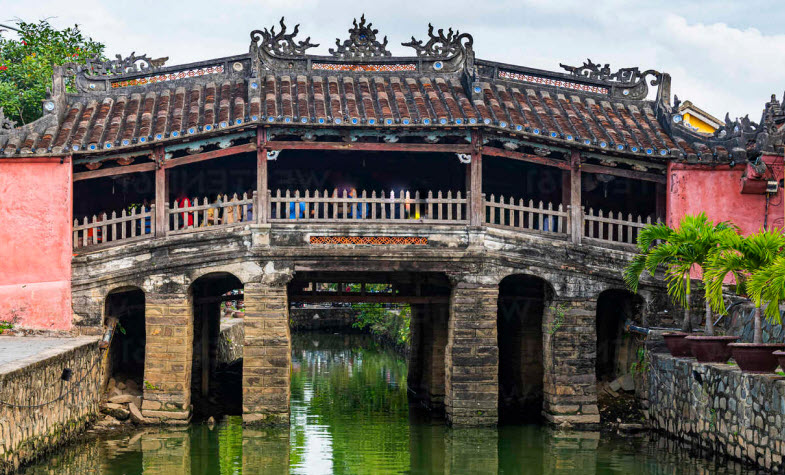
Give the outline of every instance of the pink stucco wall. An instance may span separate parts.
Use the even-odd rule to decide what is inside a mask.
[[[672,164],[668,168],[667,221],[669,225],[676,226],[682,217],[687,214],[696,214],[704,211],[714,221],[730,220],[740,227],[742,233],[747,234],[755,232],[763,228],[766,204],[766,196],[761,194],[741,194],[741,180],[745,170],[744,166],[740,164],[731,169],[727,166],[716,167]],[[768,214],[768,229],[785,227],[783,200],[784,193],[781,188],[778,194],[770,196]],[[783,178],[783,157],[765,156],[763,158],[772,170],[773,176],[767,177],[778,181]]]
[[[0,159],[0,320],[8,321],[16,316],[19,327],[63,330],[71,328],[71,265],[72,247],[71,226],[72,204],[72,180],[70,159],[61,164],[59,159]]]

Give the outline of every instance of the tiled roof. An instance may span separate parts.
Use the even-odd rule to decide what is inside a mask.
[[[288,124],[301,128],[326,127],[360,127],[394,131],[407,128],[447,129],[480,127],[497,134],[649,159],[689,158],[703,155],[728,156],[728,146],[708,144],[707,137],[679,133],[661,93],[656,101],[647,100],[646,74],[655,74],[660,84],[667,83],[669,96],[670,78],[665,74],[631,68],[612,75],[590,62],[579,68],[564,67],[573,74],[549,72],[479,60],[475,62],[469,35],[447,37],[449,55],[436,56],[425,46],[416,57],[390,58],[377,41],[377,56],[352,59],[352,45],[337,58],[304,55],[304,50],[275,49],[282,33],[274,36],[253,36],[250,54],[170,68],[138,69],[133,63],[124,63],[119,75],[101,76],[84,69],[74,79],[81,93],[52,98],[52,109],[42,120],[11,132],[0,130],[0,157],[105,153],[147,147],[151,144],[190,140],[257,125]]]

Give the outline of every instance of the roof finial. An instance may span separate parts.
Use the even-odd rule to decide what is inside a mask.
[[[378,57],[388,57],[392,54],[386,49],[388,42],[386,35],[381,44],[376,38],[378,30],[372,28],[372,22],[367,24],[363,13],[359,25],[355,17],[353,21],[353,27],[348,30],[350,37],[342,42],[336,38],[336,49],[330,48],[328,52],[335,57],[345,59],[364,59]]]

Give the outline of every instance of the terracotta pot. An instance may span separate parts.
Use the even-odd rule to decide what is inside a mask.
[[[675,357],[692,357],[690,343],[684,339],[690,334],[683,332],[671,332],[669,333],[664,333],[663,336],[665,343],[671,355]]]
[[[733,358],[743,372],[752,373],[773,373],[779,364],[777,357],[774,353],[777,350],[785,350],[785,343],[767,343],[763,344],[747,343],[731,343],[728,345],[731,349]]]
[[[685,338],[690,344],[693,356],[695,356],[698,362],[709,363],[725,363],[731,358],[731,348],[727,345],[736,341],[741,337],[735,336],[688,336]]]

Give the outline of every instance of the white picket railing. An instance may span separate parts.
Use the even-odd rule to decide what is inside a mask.
[[[440,191],[435,195],[430,191],[422,197],[419,192],[399,191],[381,192],[377,195],[376,190],[369,193],[364,190],[358,194],[349,194],[345,189],[343,193],[323,191],[285,191],[277,190],[276,194],[269,197],[270,222],[281,222],[305,221],[310,222],[347,222],[359,220],[384,223],[389,222],[462,224],[468,223],[468,197],[458,192],[454,194],[450,191],[444,193]]]
[[[344,192],[277,190],[274,196],[268,192],[266,206],[259,206],[257,193],[238,195],[221,195],[212,202],[205,197],[187,201],[185,207],[175,201],[167,210],[165,233],[178,234],[260,221],[258,214],[264,208],[269,222],[278,223],[306,222],[311,223],[341,223],[358,222],[416,224],[444,224],[469,225],[470,200],[468,195],[446,191],[421,193],[408,191],[372,192],[363,191],[358,194]],[[512,198],[491,196],[482,195],[482,212],[485,226],[523,232],[563,236],[570,236],[571,211],[562,205]],[[155,205],[144,207],[134,207],[121,211],[73,220],[73,245],[74,249],[153,237],[156,229]],[[612,243],[630,246],[636,243],[640,229],[657,221],[650,217],[632,216],[590,208],[580,214],[581,239],[598,244]]]
[[[206,197],[187,201],[183,207],[176,200],[168,210],[168,229],[169,233],[192,232],[207,228],[224,227],[254,221],[254,206],[256,202],[256,191],[250,197],[246,192],[239,198],[237,194],[231,195],[220,195],[212,202]]]
[[[588,213],[583,212],[583,237],[594,240],[608,242],[635,245],[637,242],[638,232],[643,228],[659,220],[653,221],[651,215],[644,218],[640,216],[634,217],[630,214],[625,218],[622,212],[617,212],[614,218],[614,212],[608,212],[607,215],[601,210],[596,211],[590,207]]]
[[[154,234],[155,212],[154,203],[146,207],[132,207],[128,210],[124,209],[118,214],[114,211],[110,214],[104,213],[90,217],[83,217],[81,224],[78,219],[74,219],[73,232],[73,249],[91,246],[112,243],[119,241],[127,241],[150,237]]]
[[[507,201],[502,195],[497,200],[493,194],[488,198],[484,197],[483,204],[485,212],[485,224],[489,226],[533,232],[564,234],[569,233],[569,213],[560,203],[555,209],[550,201],[546,206],[541,200],[537,204],[532,200],[526,202],[522,199],[515,200],[512,196]]]

